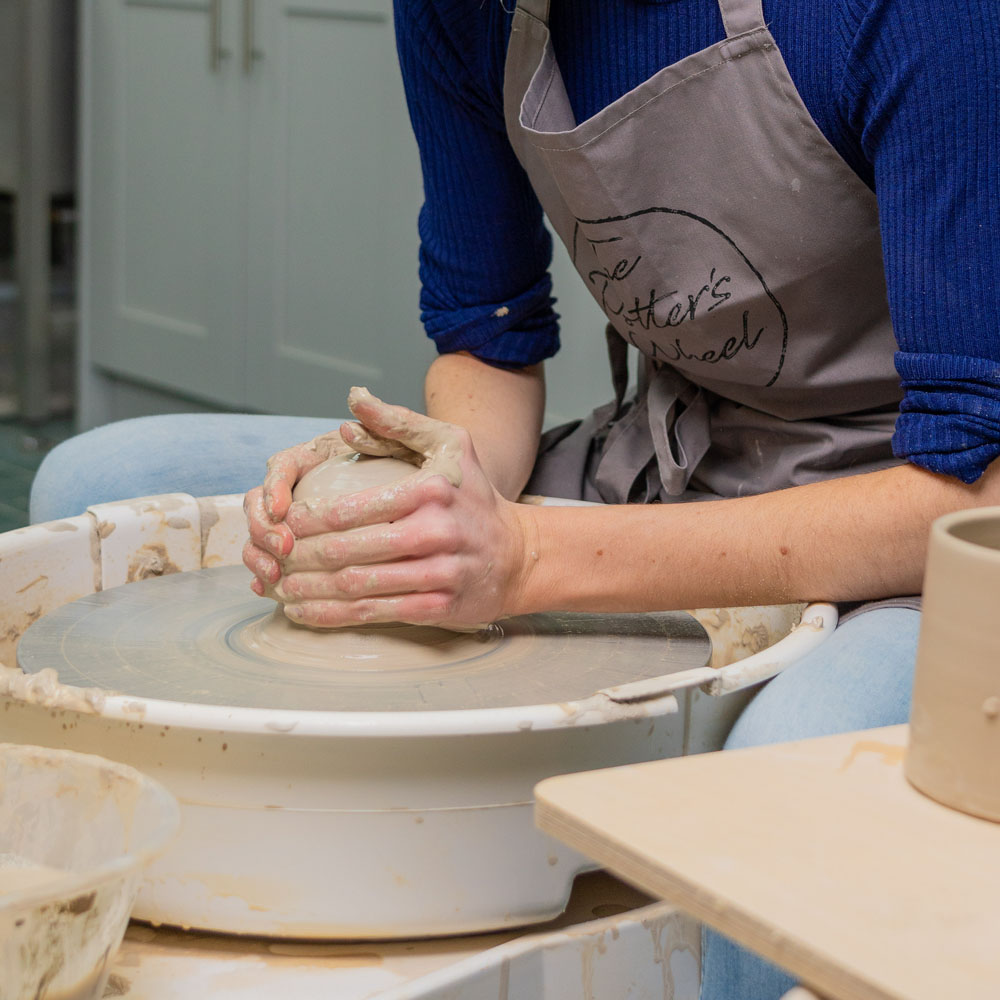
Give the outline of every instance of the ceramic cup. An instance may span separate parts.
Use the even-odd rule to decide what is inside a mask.
[[[923,607],[905,772],[910,782],[923,793],[950,807],[1000,822],[1000,506],[956,512],[937,519],[932,525],[924,584]]]

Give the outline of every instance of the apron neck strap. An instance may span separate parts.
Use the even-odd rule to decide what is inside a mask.
[[[546,25],[548,24],[550,0],[517,0],[516,9],[524,12]],[[499,0],[502,4],[503,0]]]
[[[727,37],[731,38],[752,30],[765,27],[762,5],[762,0],[718,0],[720,12],[726,29]]]

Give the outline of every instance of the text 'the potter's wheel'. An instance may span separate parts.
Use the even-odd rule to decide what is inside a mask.
[[[301,630],[282,619],[269,623],[276,604],[251,594],[244,567],[223,567],[153,578],[91,595],[49,612],[25,633],[18,648],[18,663],[28,674],[55,667],[61,683],[109,690],[137,697],[224,706],[327,711],[427,711],[481,709],[568,702],[585,699],[601,689],[704,665],[710,657],[710,641],[701,626],[687,613],[677,612],[623,615],[541,614],[508,619],[482,632],[467,634],[403,625],[309,633],[304,644]],[[282,639],[282,628],[296,629],[294,652]]]

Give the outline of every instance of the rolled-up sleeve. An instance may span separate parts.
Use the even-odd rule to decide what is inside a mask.
[[[506,27],[502,17],[484,15],[479,4],[461,0],[394,0],[397,45],[409,110],[421,157],[425,200],[419,218],[420,243],[421,315],[425,329],[441,353],[468,351],[487,362],[507,367],[531,365],[555,354],[560,344],[548,270],[553,246],[537,199],[507,139],[502,108],[502,62]]]
[[[1000,363],[986,359],[935,355],[898,353],[896,361],[905,394],[893,441],[895,454],[933,471],[957,477],[968,484],[974,482],[991,462],[1000,456]]]
[[[1000,9],[995,0],[963,0],[958,4],[942,4],[937,0],[845,0],[853,15],[852,36],[843,85],[842,110],[873,169],[880,214],[889,303],[899,350],[895,361],[905,395],[893,442],[895,455],[928,469],[973,483],[1000,454]]]

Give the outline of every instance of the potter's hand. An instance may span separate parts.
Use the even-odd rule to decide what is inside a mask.
[[[304,474],[319,464],[340,454],[351,454],[356,450],[345,442],[338,431],[334,430],[310,441],[279,452],[268,459],[266,477],[262,486],[249,491],[244,498],[244,509],[247,517],[250,539],[244,547],[242,557],[244,563],[256,576],[252,586],[256,593],[263,596],[281,577],[280,559],[291,551],[294,541],[291,530],[284,524],[284,518],[291,504],[293,487]]]
[[[404,457],[419,463],[420,469],[398,481],[333,500],[294,502],[284,521],[297,538],[293,550],[283,561],[284,574],[277,587],[291,620],[316,627],[335,627],[362,623],[400,621],[461,629],[480,627],[515,610],[523,581],[526,546],[518,508],[495,491],[478,463],[469,435],[462,429],[378,400],[365,390],[352,390],[348,403],[358,422],[342,425],[341,437],[359,452],[370,455]]]

